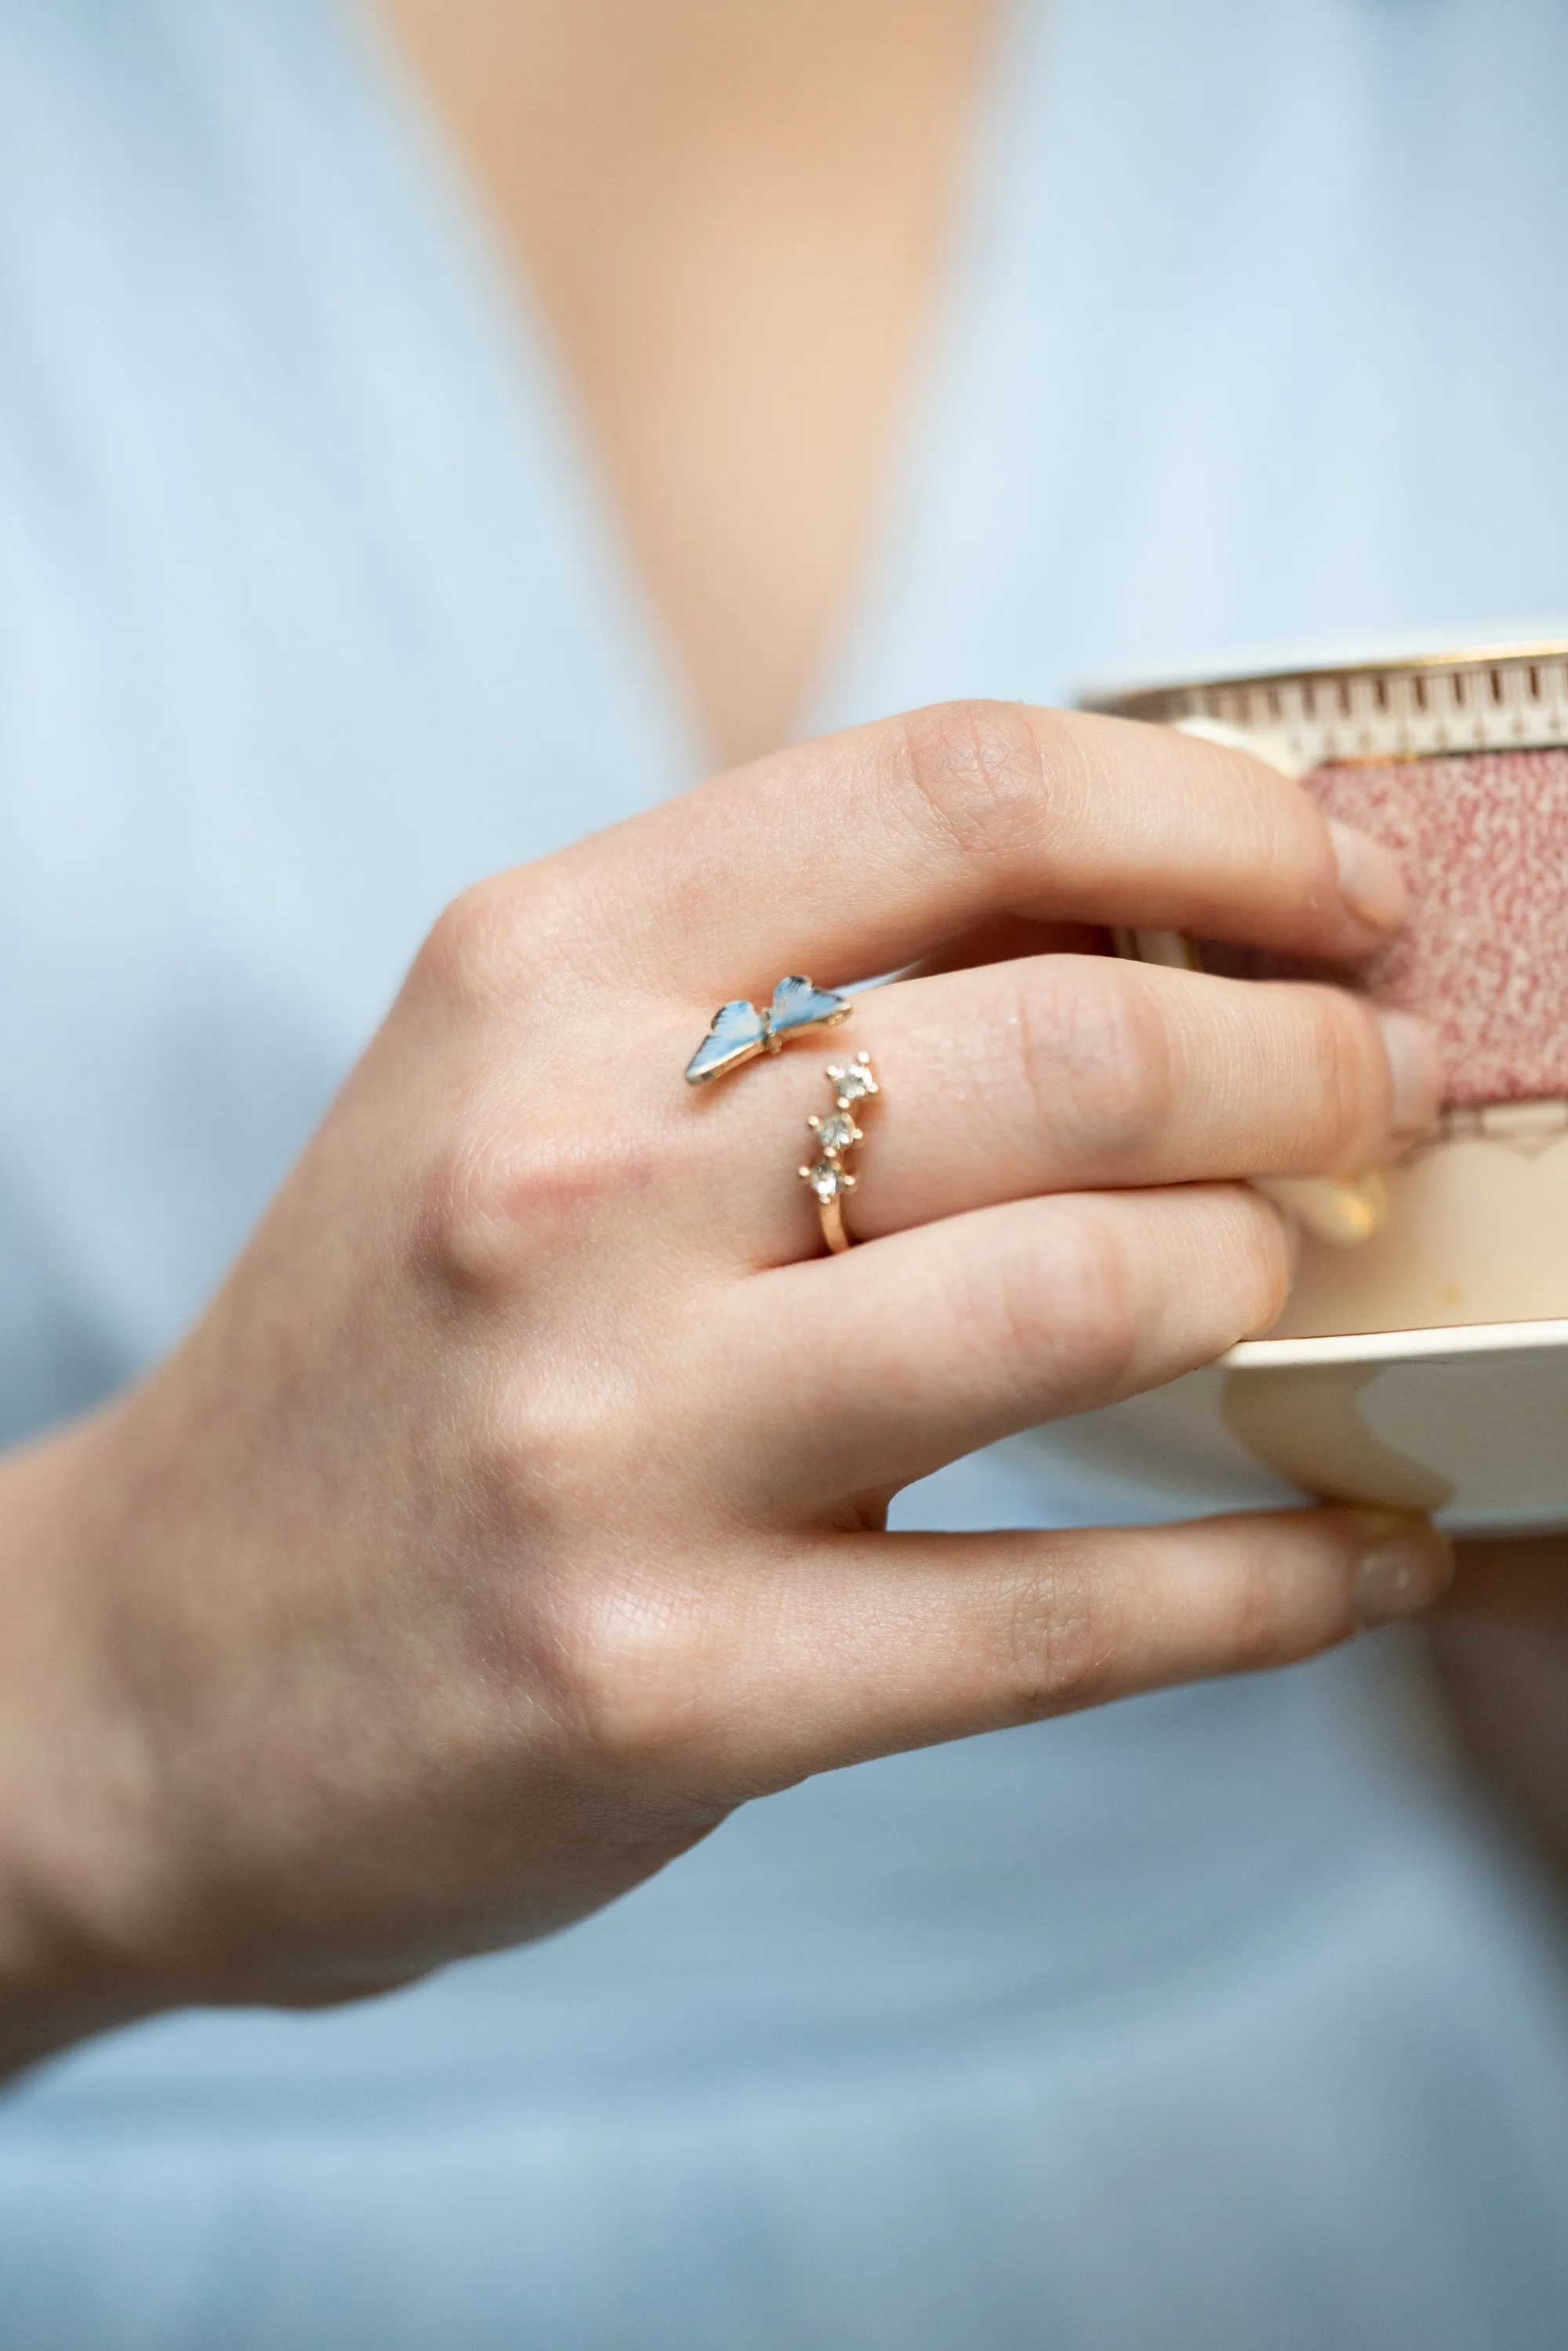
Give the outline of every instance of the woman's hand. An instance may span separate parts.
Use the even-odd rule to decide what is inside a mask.
[[[8,1468],[0,1601],[0,1938],[21,2051],[161,2003],[341,1997],[565,1924],[649,1875],[749,1797],[863,1757],[1035,1719],[1172,1680],[1297,1658],[1437,1593],[1444,1546],[1418,1523],[1327,1510],[1154,1531],[889,1536],[882,1521],[892,1491],[991,1438],[1163,1382],[1273,1321],[1289,1279],[1282,1226],[1239,1176],[1361,1165],[1432,1114],[1437,1074],[1420,1035],[1330,989],[1234,983],[1069,953],[950,969],[868,995],[842,1033],[809,1038],[696,1093],[681,1073],[716,1003],[805,969],[826,985],[903,967],[998,920],[1175,926],[1322,956],[1369,952],[1399,920],[1399,883],[1381,851],[1328,828],[1302,792],[1246,758],[1155,730],[993,705],[942,708],[792,751],[462,898],[439,923],[378,1037],[215,1303],[173,1360],[100,1416]],[[866,1048],[882,1077],[848,1219],[862,1248],[827,1258],[798,1169],[828,1061]]]

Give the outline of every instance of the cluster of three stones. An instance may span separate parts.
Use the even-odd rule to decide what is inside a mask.
[[[866,1054],[847,1068],[829,1067],[827,1076],[833,1088],[837,1109],[825,1119],[812,1115],[808,1121],[821,1155],[815,1164],[800,1167],[799,1174],[822,1205],[854,1186],[855,1177],[842,1166],[843,1155],[864,1138],[851,1113],[852,1103],[876,1094],[878,1088]]]

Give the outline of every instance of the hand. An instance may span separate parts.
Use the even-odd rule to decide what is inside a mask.
[[[9,1952],[18,2048],[175,2001],[333,1999],[566,1924],[669,1861],[745,1799],[856,1759],[1023,1721],[1176,1679],[1294,1659],[1434,1595],[1447,1573],[1443,1544],[1416,1522],[1330,1510],[1154,1531],[889,1536],[882,1519],[894,1489],[1004,1434],[1160,1383],[1270,1324],[1286,1295],[1289,1251],[1277,1215],[1237,1177],[1363,1165],[1432,1113],[1437,1074],[1422,1035],[1327,988],[1250,985],[1063,953],[945,970],[874,991],[850,1023],[695,1093],[681,1074],[715,1005],[801,968],[826,984],[904,967],[988,923],[1163,925],[1336,959],[1369,952],[1399,920],[1399,883],[1381,851],[1331,829],[1297,788],[1234,754],[1147,728],[999,706],[956,706],[870,727],[772,759],[541,864],[475,887],[436,925],[389,1019],[214,1306],[172,1361],[95,1419],[10,1468],[0,1629],[5,1748],[0,1844],[0,1963]],[[829,1060],[864,1047],[883,1078],[849,1219],[864,1247],[828,1259],[797,1169]]]

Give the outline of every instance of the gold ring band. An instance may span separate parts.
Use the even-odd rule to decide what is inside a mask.
[[[818,1155],[813,1162],[800,1165],[798,1172],[816,1199],[824,1239],[830,1251],[841,1254],[852,1244],[843,1227],[842,1196],[855,1187],[856,1176],[845,1165],[846,1158],[865,1138],[855,1118],[856,1106],[876,1096],[881,1092],[868,1053],[862,1051],[847,1066],[829,1065],[826,1075],[833,1092],[835,1108],[824,1117],[813,1113],[806,1122],[815,1139]]]

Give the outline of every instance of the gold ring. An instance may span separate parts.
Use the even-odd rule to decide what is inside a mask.
[[[818,1157],[811,1163],[800,1165],[798,1172],[817,1202],[824,1238],[831,1252],[842,1253],[852,1245],[842,1219],[842,1196],[855,1187],[856,1176],[845,1167],[845,1156],[865,1139],[854,1115],[855,1106],[879,1094],[880,1089],[868,1053],[862,1051],[846,1066],[830,1065],[826,1072],[836,1107],[825,1116],[811,1115],[807,1123],[816,1141]]]

